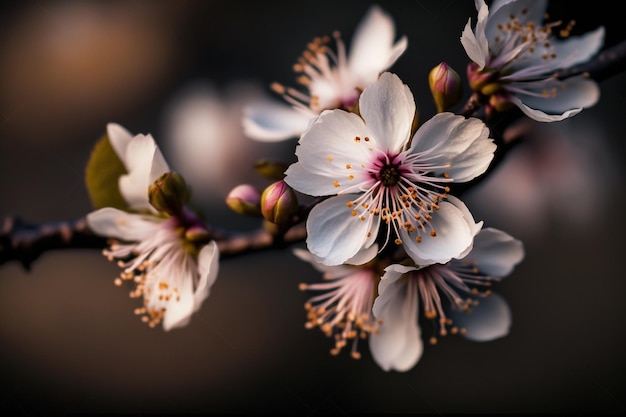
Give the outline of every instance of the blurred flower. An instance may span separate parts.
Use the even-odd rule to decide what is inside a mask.
[[[194,192],[194,200],[214,205],[221,204],[229,191],[238,184],[251,181],[250,177],[254,172],[254,164],[267,153],[267,148],[262,149],[262,144],[251,141],[245,137],[241,126],[242,108],[246,103],[259,101],[265,94],[263,90],[257,83],[240,80],[227,85],[219,89],[209,80],[195,80],[180,88],[167,105],[164,116],[164,146],[171,158]]]
[[[251,105],[246,108],[243,123],[246,135],[253,139],[264,141],[278,141],[296,137],[306,129],[312,118],[320,114],[323,110],[336,108],[351,109],[357,104],[360,93],[378,78],[379,74],[390,67],[406,49],[408,40],[404,37],[394,44],[395,28],[392,20],[379,6],[373,5],[370,9],[354,33],[349,57],[346,57],[346,49],[338,33],[333,34],[338,48],[336,54],[328,48],[330,37],[316,38],[311,42],[294,68],[297,73],[301,73],[298,82],[308,89],[308,93],[274,84],[273,89],[285,99],[291,106],[273,101]]]
[[[300,289],[304,291],[316,291],[321,293],[309,299],[305,305],[307,312],[306,328],[319,327],[326,336],[335,338],[335,346],[330,350],[331,354],[336,355],[352,340],[351,356],[357,360],[361,356],[357,349],[359,339],[365,339],[369,334],[377,331],[378,324],[372,314],[372,308],[380,275],[373,265],[364,263],[375,256],[378,250],[377,245],[373,245],[355,256],[343,265],[331,266],[324,265],[318,257],[307,251],[300,249],[294,249],[294,254],[304,261],[308,262],[319,271],[323,273],[324,283],[300,284]]]
[[[117,124],[108,124],[107,129],[110,143],[129,173],[119,178],[120,192],[134,212],[130,213],[115,208],[107,207],[95,211],[87,215],[88,226],[97,234],[114,239],[112,245],[102,253],[110,260],[118,260],[118,264],[123,270],[115,284],[121,285],[124,280],[132,280],[136,287],[130,297],[143,297],[143,307],[136,310],[152,328],[162,321],[165,331],[187,325],[193,312],[197,311],[209,294],[211,286],[217,277],[219,257],[217,243],[210,241],[208,232],[196,216],[186,208],[174,215],[156,210],[149,202],[148,187],[170,170],[152,136],[139,134],[133,137],[127,130]]]
[[[514,148],[493,174],[488,177],[478,186],[464,194],[463,199],[483,218],[489,218],[526,240],[542,240],[558,227],[560,233],[577,235],[594,230],[597,226],[598,214],[611,204],[610,196],[618,186],[618,180],[621,176],[614,152],[609,149],[602,131],[593,121],[587,124],[571,120],[549,125],[525,119],[512,127],[512,131],[522,131],[524,141]]]
[[[559,70],[569,68],[588,60],[599,51],[603,43],[605,31],[603,27],[579,37],[567,38],[572,28],[572,23],[560,30],[560,39],[552,33],[560,23],[543,23],[547,0],[495,0],[489,9],[484,0],[475,0],[479,18],[473,33],[469,20],[462,34],[461,41],[469,58],[473,61],[468,67],[468,76],[472,89],[494,100],[487,105],[497,110],[507,102],[517,106],[529,117],[542,122],[559,121],[577,114],[584,108],[594,105],[599,97],[599,89],[596,82],[581,75],[562,80],[555,79],[554,73]]]
[[[447,183],[468,181],[483,173],[493,158],[495,145],[489,137],[489,129],[478,119],[440,113],[422,125],[411,139],[411,130],[416,106],[410,90],[394,73],[384,73],[377,81],[363,91],[359,103],[361,116],[341,110],[326,110],[302,136],[296,149],[298,160],[287,169],[285,181],[297,191],[314,196],[333,196],[314,206],[307,220],[308,249],[329,265],[341,264],[377,240],[381,221],[387,226],[384,247],[393,233],[395,243],[399,245],[420,265],[445,262],[470,250],[474,236],[483,224],[475,222],[466,206],[459,199],[448,195]]]
[[[384,370],[408,371],[419,361],[423,352],[423,344],[418,323],[418,309],[421,302],[425,318],[437,321],[438,334],[442,336],[459,333],[474,341],[488,341],[507,335],[511,322],[511,314],[507,302],[489,289],[494,281],[498,281],[510,274],[514,268],[524,257],[523,243],[503,232],[492,228],[485,228],[476,236],[472,251],[464,258],[452,260],[445,264],[435,264],[421,268],[396,264],[387,267],[378,287],[379,294],[373,305],[374,316],[381,321],[378,333],[370,336],[370,349],[374,359]],[[438,338],[432,337],[429,342],[436,343]]]

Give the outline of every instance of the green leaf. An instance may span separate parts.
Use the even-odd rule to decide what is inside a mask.
[[[119,177],[127,172],[122,162],[115,152],[106,133],[94,146],[86,167],[86,174],[85,179],[88,193],[94,208],[111,207],[129,211],[129,207],[119,190]]]

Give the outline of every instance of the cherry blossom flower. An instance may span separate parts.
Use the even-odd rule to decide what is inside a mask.
[[[137,287],[130,293],[131,297],[143,297],[143,306],[134,311],[152,327],[162,322],[165,331],[187,325],[192,314],[200,308],[217,276],[219,255],[217,243],[208,240],[208,232],[196,216],[184,206],[178,213],[170,214],[158,210],[150,204],[148,186],[161,179],[168,179],[169,168],[154,140],[150,135],[137,135],[133,137],[126,129],[116,124],[108,124],[107,129],[110,143],[129,173],[119,178],[119,190],[133,212],[128,212],[110,207],[99,209],[87,215],[88,225],[95,233],[112,239],[111,246],[102,253],[111,261],[116,260],[122,269],[121,275],[115,280],[116,285],[122,285],[123,281],[132,281]]]
[[[324,110],[337,108],[350,109],[357,103],[360,92],[377,79],[380,73],[392,66],[407,47],[407,40],[404,36],[394,44],[395,30],[392,19],[378,6],[374,5],[370,9],[354,33],[349,56],[346,55],[346,49],[338,32],[333,35],[338,49],[336,53],[329,48],[330,37],[316,38],[311,42],[294,68],[296,72],[301,74],[296,80],[309,91],[304,92],[277,84],[272,85],[273,90],[281,95],[289,105],[274,101],[256,103],[246,108],[243,121],[245,134],[253,139],[263,141],[280,141],[298,136],[305,130],[312,119]]]
[[[488,106],[497,108],[511,103],[518,107],[530,118],[544,122],[559,121],[577,114],[584,108],[594,105],[599,98],[599,88],[596,82],[581,75],[562,80],[555,78],[555,72],[572,67],[588,60],[599,51],[603,43],[605,31],[603,27],[578,37],[569,37],[573,24],[567,25],[559,31],[560,38],[554,32],[560,22],[543,23],[547,0],[495,0],[489,9],[484,0],[475,0],[478,16],[474,32],[469,19],[460,40],[472,62],[468,68],[468,78],[473,89],[490,98]]]
[[[381,223],[385,224],[382,248],[391,240],[401,246],[417,264],[443,263],[470,251],[474,236],[482,226],[482,222],[476,223],[468,209],[459,199],[449,195],[448,183],[468,181],[483,173],[493,158],[495,147],[485,123],[475,118],[466,118],[449,113],[439,113],[420,127],[411,138],[412,125],[416,107],[411,91],[396,75],[387,72],[365,90],[359,98],[360,115],[338,109],[324,111],[300,139],[295,152],[299,160],[287,169],[285,181],[296,190],[308,195],[329,197],[315,206],[307,219],[307,248],[328,265],[339,265],[376,241]]]
[[[492,228],[484,228],[476,237],[472,251],[464,258],[452,260],[444,264],[434,264],[421,268],[396,264],[387,267],[378,287],[379,295],[373,304],[373,315],[381,322],[377,333],[370,337],[370,350],[375,361],[385,370],[408,371],[419,361],[423,352],[423,344],[418,319],[420,302],[425,318],[433,320],[439,336],[450,334],[460,334],[472,341],[490,341],[508,334],[511,323],[511,312],[505,300],[490,289],[493,283],[507,276],[524,257],[523,243],[503,232]],[[431,344],[437,343],[437,336],[430,337]]]
[[[305,305],[307,313],[307,321],[305,325],[309,329],[319,327],[326,336],[335,338],[335,346],[329,351],[336,356],[346,344],[351,343],[351,356],[356,359],[360,359],[361,355],[357,349],[359,340],[367,338],[369,334],[377,332],[378,322],[373,318],[372,309],[380,274],[375,265],[366,262],[377,254],[377,245],[373,245],[355,256],[344,265],[330,266],[324,265],[318,257],[303,249],[294,249],[294,254],[302,260],[311,264],[314,268],[323,273],[324,282],[311,284],[300,283],[301,291],[315,291],[321,293],[310,298]]]

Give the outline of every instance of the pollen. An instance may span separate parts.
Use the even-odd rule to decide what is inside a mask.
[[[336,180],[333,182],[334,187],[336,188],[340,187],[340,183]]]
[[[328,161],[331,162],[333,161],[333,157],[332,155],[328,155],[327,158]]]

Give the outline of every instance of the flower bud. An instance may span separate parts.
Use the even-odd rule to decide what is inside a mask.
[[[226,198],[226,203],[230,209],[239,214],[243,214],[247,215],[260,217],[262,215],[260,205],[261,197],[259,191],[251,185],[247,184],[241,184],[232,189]]]
[[[515,105],[509,100],[509,94],[497,93],[490,96],[489,101],[489,105],[499,112],[503,112],[509,110]]]
[[[498,80],[499,74],[497,71],[487,69],[479,70],[479,66],[473,62],[468,65],[467,70],[467,76],[470,87],[473,91],[481,92],[488,95],[489,91],[482,91],[486,86],[491,85],[491,87],[487,87],[487,90],[492,89]]]
[[[175,215],[180,213],[184,204],[188,201],[190,193],[185,181],[181,175],[174,171],[170,171],[160,176],[154,183],[149,186],[149,201],[152,206],[159,211],[167,213],[171,215]]]
[[[459,74],[446,63],[442,62],[431,70],[428,77],[430,89],[438,111],[440,113],[448,109],[458,103],[462,95],[462,84]]]
[[[185,239],[190,242],[195,243],[199,243],[208,242],[211,236],[208,230],[204,226],[200,225],[194,225],[185,230]]]
[[[264,218],[273,223],[282,224],[286,222],[291,216],[297,212],[298,208],[297,198],[293,190],[283,180],[279,180],[267,187],[263,192],[261,196],[261,211]]]
[[[287,163],[280,162],[276,162],[265,160],[259,160],[254,166],[257,171],[266,178],[274,180],[280,180],[285,177],[284,173],[288,167]]]

